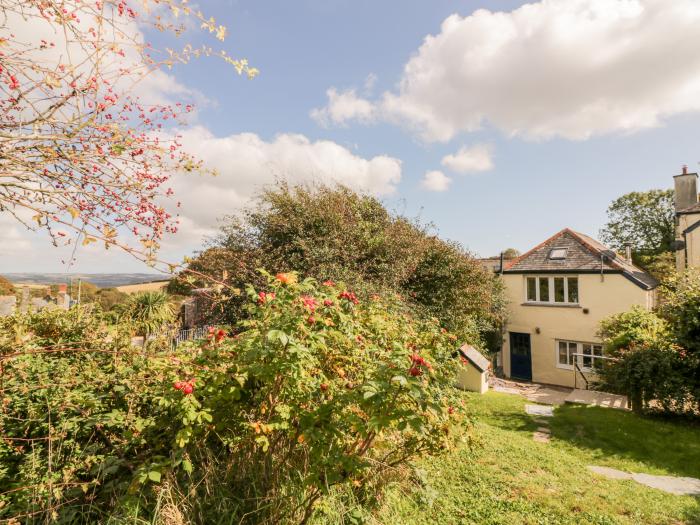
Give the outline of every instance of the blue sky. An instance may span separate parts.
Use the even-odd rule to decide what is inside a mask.
[[[243,206],[261,183],[269,182],[265,175],[225,169],[238,147],[225,145],[224,139],[251,132],[264,144],[274,143],[279,134],[301,134],[312,144],[325,140],[339,145],[358,163],[384,156],[392,160],[392,173],[381,188],[366,178],[348,183],[378,194],[391,209],[433,223],[440,234],[485,257],[511,246],[524,251],[566,226],[595,236],[605,220],[605,209],[612,199],[628,191],[670,187],[683,163],[695,171],[700,157],[698,139],[699,61],[674,51],[674,41],[652,20],[687,20],[689,38],[696,39],[699,15],[691,0],[673,0],[677,13],[657,13],[665,8],[660,0],[561,0],[556,8],[551,1],[534,2],[535,10],[514,12],[523,2],[507,1],[388,0],[380,2],[340,0],[293,1],[202,0],[199,7],[229,29],[223,46],[231,55],[247,57],[262,73],[252,81],[238,77],[216,59],[201,59],[174,70],[172,80],[200,94],[195,139],[204,160],[225,167],[218,187],[233,191],[229,207],[225,199],[183,201],[184,211],[211,207],[182,238],[166,244],[163,255],[175,261],[199,248],[201,237],[217,226],[212,217],[233,212]],[[0,271],[63,271],[64,251],[46,245],[45,239],[32,233],[13,233],[24,241],[21,250],[0,252]],[[145,266],[119,253],[80,252],[74,270],[88,272],[143,271]],[[373,109],[370,117],[349,113],[325,123],[311,117],[312,110],[332,110],[326,91],[333,88],[340,94],[353,90],[353,101]],[[454,170],[443,164],[443,157],[480,145],[490,151],[490,168]],[[421,181],[433,169],[451,181],[446,191],[432,191]],[[449,34],[449,44],[424,44],[426,36]],[[187,41],[213,43],[206,36],[190,31]],[[326,181],[324,167],[316,165],[310,171]],[[630,35],[634,45],[614,40],[619,34]],[[454,14],[450,31],[440,24]],[[610,7],[620,8],[620,16],[610,18]],[[280,172],[300,166],[297,159]],[[220,138],[217,147],[202,145]],[[418,72],[406,73],[408,62]],[[483,7],[492,13],[472,14]],[[181,185],[186,197],[192,187]],[[668,79],[677,78],[682,90]],[[680,38],[686,30],[675,26]],[[671,53],[655,55],[660,48]]]

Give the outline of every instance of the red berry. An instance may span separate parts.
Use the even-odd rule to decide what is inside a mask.
[[[189,383],[187,383],[183,386],[182,390],[185,395],[191,395],[194,389],[193,385]]]
[[[328,390],[329,386],[327,383],[322,383],[320,386],[321,391],[325,391],[324,392]]]

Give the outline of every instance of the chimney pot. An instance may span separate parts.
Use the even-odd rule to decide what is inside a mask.
[[[675,208],[677,213],[693,205],[697,204],[698,200],[697,181],[699,176],[695,173],[689,173],[687,166],[684,165],[681,174],[674,177],[675,193]]]

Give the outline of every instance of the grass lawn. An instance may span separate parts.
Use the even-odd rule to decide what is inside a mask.
[[[635,472],[700,477],[700,427],[642,418],[630,413],[594,407],[564,406],[557,408],[551,421],[552,441],[547,444],[534,442],[531,435],[538,425],[524,411],[525,400],[513,395],[490,393],[484,396],[465,394],[467,402],[477,421],[472,433],[480,445],[470,449],[466,444],[441,458],[424,461],[420,467],[425,470],[426,488],[420,490],[397,484],[389,489],[381,507],[368,522],[387,524],[681,524],[700,524],[700,498],[671,495],[630,481],[608,480],[590,473],[585,465],[602,465]]]

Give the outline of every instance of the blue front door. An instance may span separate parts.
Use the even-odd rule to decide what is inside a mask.
[[[510,332],[510,351],[511,377],[528,381],[532,380],[531,345],[530,334]]]

